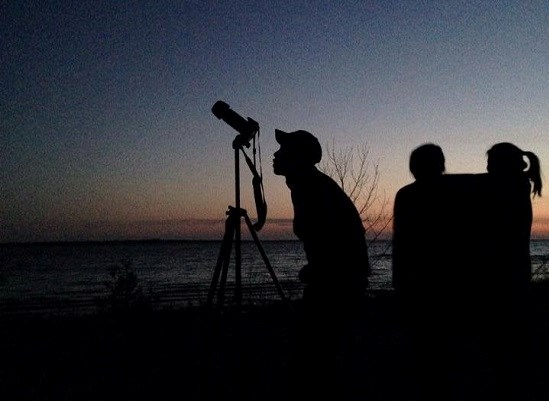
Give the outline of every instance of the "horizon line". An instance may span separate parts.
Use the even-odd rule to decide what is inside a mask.
[[[20,241],[0,242],[0,247],[9,246],[27,246],[50,245],[99,245],[128,244],[151,243],[173,243],[196,242],[222,242],[222,238],[217,239],[207,238],[200,239],[194,238],[183,238],[179,239],[173,238],[142,238],[140,239],[123,239],[101,240],[54,240],[50,241],[46,240],[42,241]],[[268,238],[260,240],[260,242],[302,242],[297,238]],[[541,236],[539,237],[532,237],[530,241],[549,241],[549,236]],[[391,238],[378,238],[372,241],[375,242],[384,242],[391,241]],[[254,242],[254,239],[243,238],[240,242],[247,243]]]

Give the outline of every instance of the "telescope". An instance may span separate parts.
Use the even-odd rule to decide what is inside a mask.
[[[247,120],[231,109],[229,105],[222,101],[217,101],[212,108],[212,112],[217,118],[222,120],[238,132],[239,134],[235,141],[235,146],[244,146],[249,147],[251,141],[259,130],[259,124],[248,116]]]
[[[211,110],[215,117],[222,120],[238,132],[232,146],[234,151],[235,191],[235,206],[229,206],[222,243],[213,275],[207,300],[207,305],[212,305],[216,291],[217,295],[218,306],[222,306],[224,301],[224,294],[230,260],[233,246],[234,246],[235,294],[236,305],[240,308],[242,299],[241,266],[241,220],[244,220],[274,283],[281,298],[287,300],[278,280],[258,237],[257,233],[263,226],[266,220],[267,208],[263,189],[261,167],[257,170],[256,165],[256,144],[255,135],[259,136],[259,124],[251,118],[244,118],[230,108],[228,104],[222,101],[216,101]],[[240,201],[240,152],[242,152],[246,162],[252,173],[252,181],[258,221],[253,225],[245,209],[241,208]],[[242,146],[249,147],[253,139],[253,161],[246,153]],[[259,165],[261,166],[261,153],[259,153]]]

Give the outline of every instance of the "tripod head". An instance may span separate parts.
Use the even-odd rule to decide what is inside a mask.
[[[239,163],[238,158],[241,150],[245,158],[246,162],[252,173],[252,183],[258,221],[252,227],[258,232],[263,226],[266,220],[267,208],[262,180],[261,157],[259,153],[259,173],[256,167],[256,135],[259,139],[259,124],[254,120],[249,117],[245,119],[237,113],[232,110],[228,104],[222,101],[217,101],[212,108],[212,113],[219,119],[221,119],[234,129],[239,132],[233,141],[232,146],[235,151],[235,180],[236,206],[239,207],[240,203],[240,194]],[[253,141],[253,162],[244,150],[244,147],[249,147]]]

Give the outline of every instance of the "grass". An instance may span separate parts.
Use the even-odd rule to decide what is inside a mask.
[[[240,313],[231,308],[215,314],[199,306],[169,310],[130,309],[123,313],[102,312],[76,317],[35,317],[31,318],[3,317],[0,322],[0,386],[3,401],[20,400],[76,400],[80,401],[93,400],[213,400],[228,399],[269,401],[286,399],[284,383],[287,366],[289,344],[295,318],[281,302],[246,306]],[[393,297],[389,291],[372,298],[353,337],[348,340],[353,355],[349,365],[353,373],[350,378],[357,399],[375,400],[406,400],[402,384],[407,374],[400,370],[405,343]],[[549,392],[547,383],[549,350],[546,339],[549,334],[549,282],[536,285],[535,326],[533,342],[536,346],[535,372],[529,384],[541,400],[549,400]]]

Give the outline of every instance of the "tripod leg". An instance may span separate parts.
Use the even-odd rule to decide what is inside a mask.
[[[256,232],[247,214],[243,214],[247,225],[255,243],[256,244],[261,255],[266,265],[272,279],[275,285],[279,295],[283,301],[288,301],[283,291],[277,278],[273,268],[269,261],[267,256],[260,242]]]
[[[230,257],[234,232],[233,227],[232,217],[230,214],[225,223],[225,231],[222,242],[216,265],[212,279],[207,299],[207,305],[210,306],[212,305],[219,279],[222,269],[225,270],[225,265],[228,265],[228,261]],[[225,278],[226,280],[226,273]]]
[[[221,308],[224,302],[225,290],[228,272],[228,268],[229,264],[233,240],[231,236],[229,243],[229,247],[225,258],[223,262],[223,266],[220,285],[218,290],[217,303],[219,308]]]

